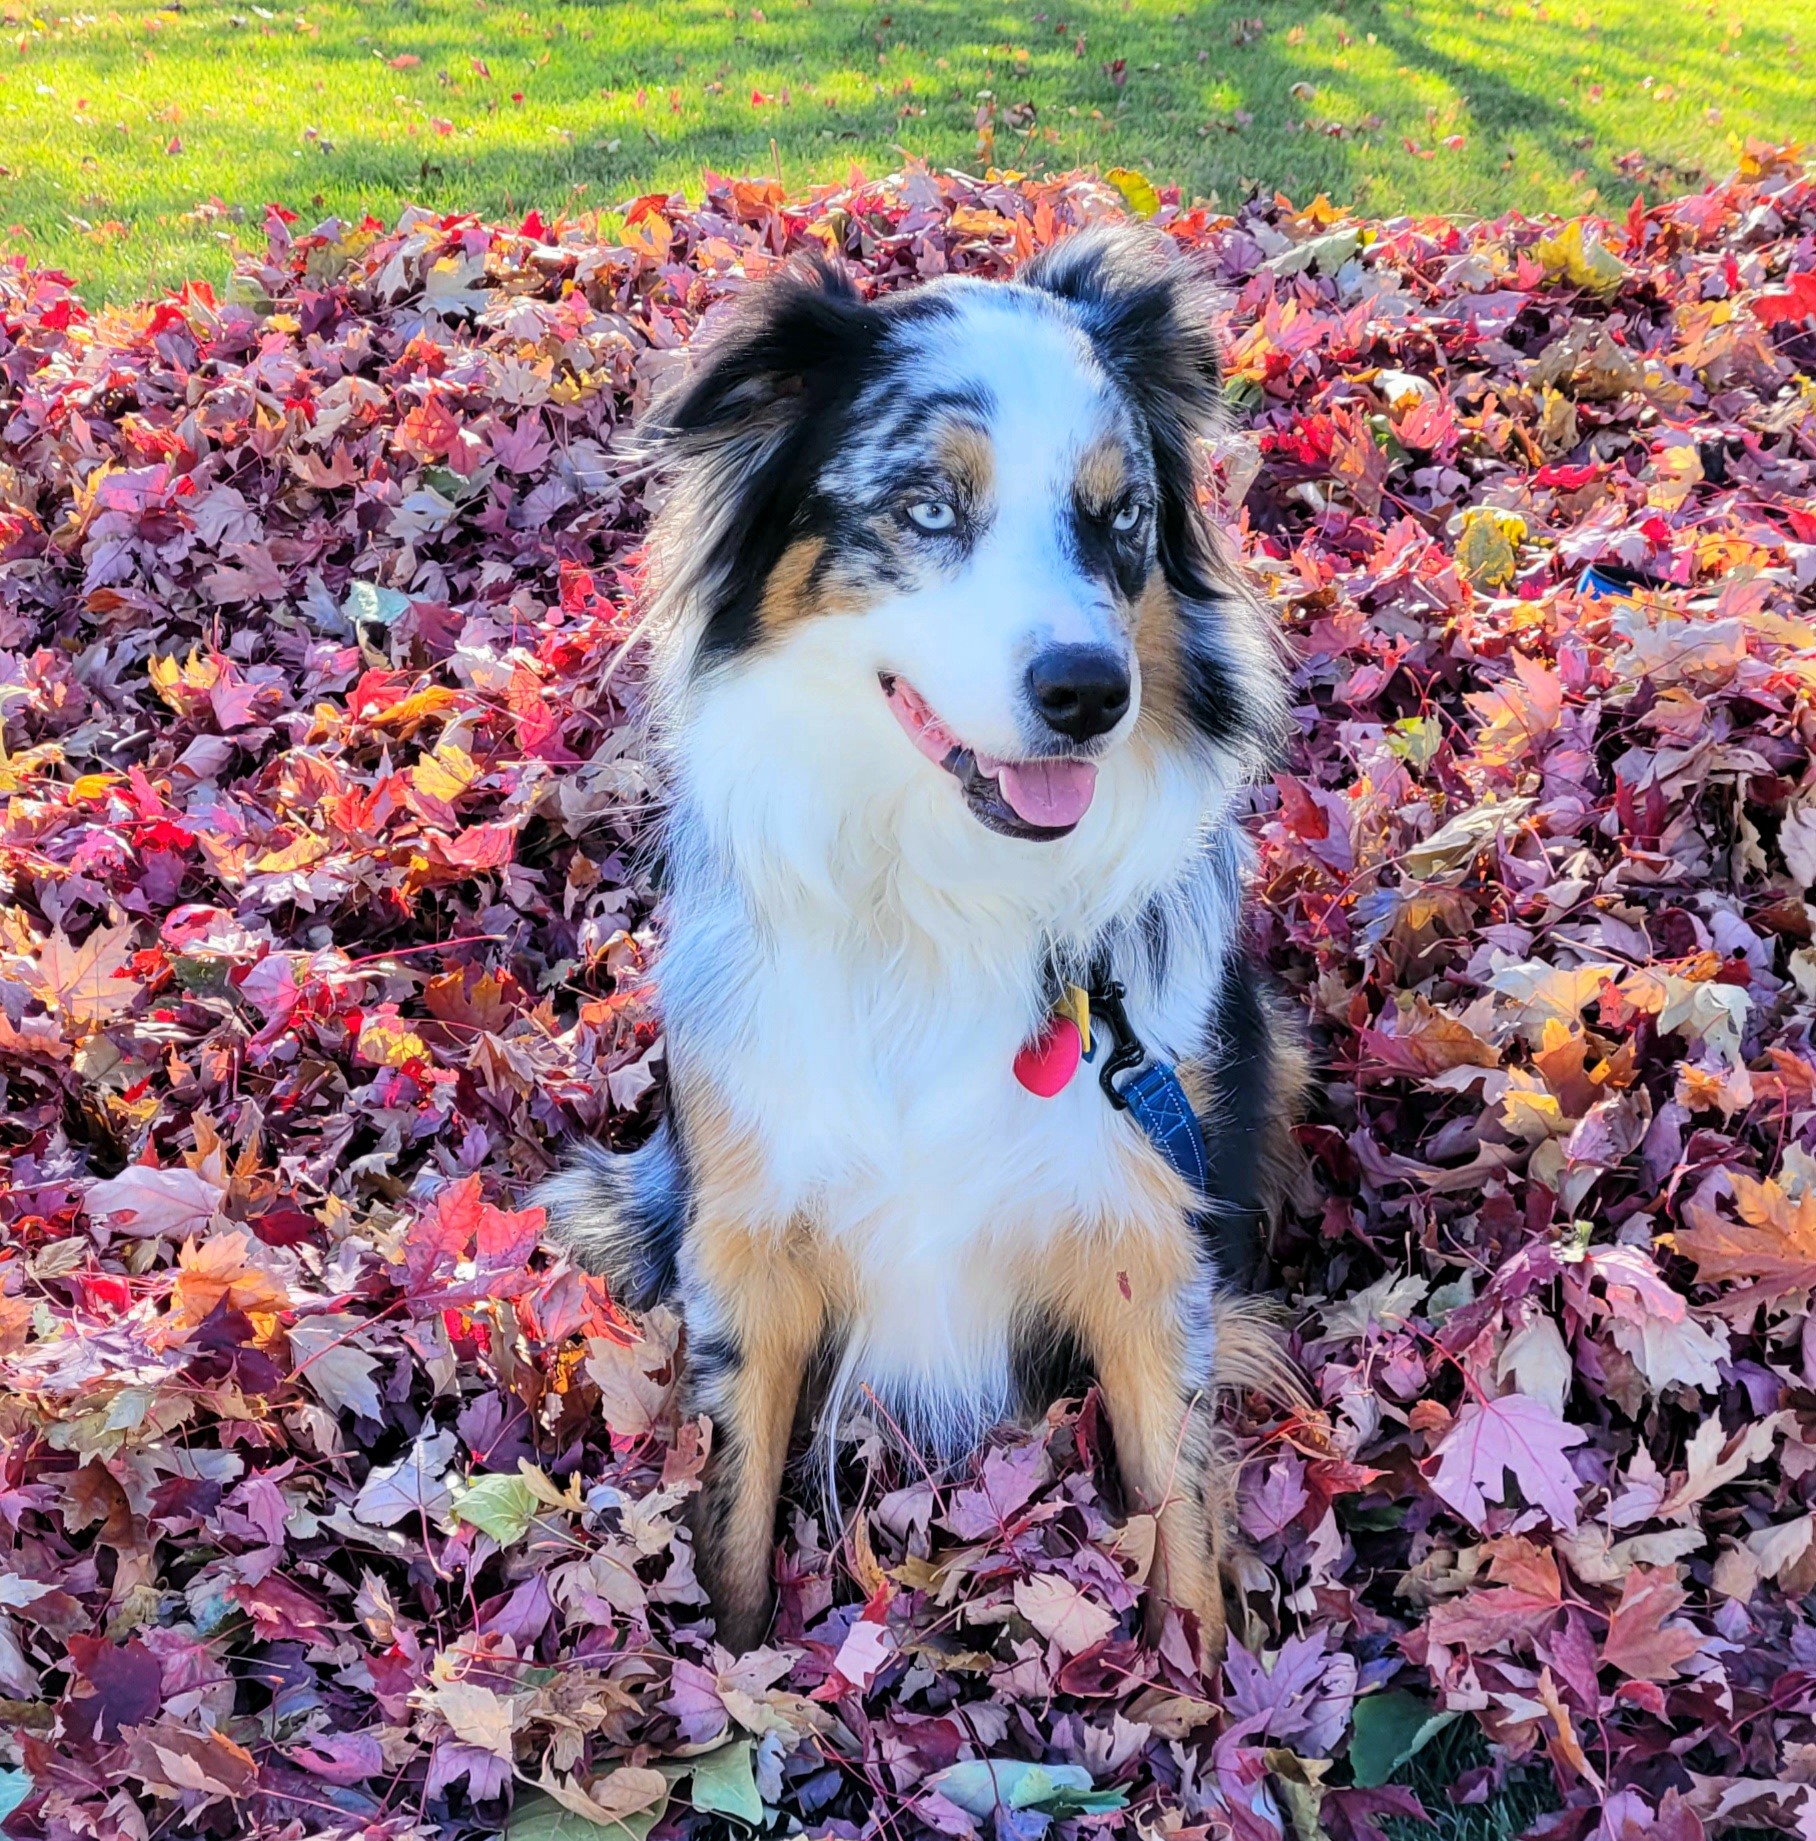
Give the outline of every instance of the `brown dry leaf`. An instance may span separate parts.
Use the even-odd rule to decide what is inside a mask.
[[[1757,1180],[1740,1170],[1730,1173],[1742,1225],[1736,1225],[1707,1205],[1691,1199],[1684,1210],[1692,1225],[1667,1238],[1677,1251],[1695,1261],[1704,1282],[1745,1281],[1749,1298],[1769,1303],[1816,1289],[1816,1188],[1794,1200],[1774,1179]]]
[[[675,1362],[680,1323],[671,1312],[657,1310],[643,1320],[644,1336],[628,1345],[606,1337],[589,1341],[585,1372],[601,1392],[600,1410],[616,1438],[644,1438],[667,1421],[676,1382]]]
[[[1631,1679],[1662,1682],[1672,1680],[1681,1672],[1677,1665],[1702,1648],[1702,1635],[1690,1624],[1667,1622],[1688,1598],[1671,1572],[1636,1567],[1625,1579],[1620,1601],[1613,1612],[1603,1647],[1603,1659]]]

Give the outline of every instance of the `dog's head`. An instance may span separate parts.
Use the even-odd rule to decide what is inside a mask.
[[[1228,788],[1262,759],[1282,720],[1281,675],[1263,617],[1208,526],[1197,495],[1200,438],[1215,426],[1221,392],[1217,353],[1196,274],[1163,238],[1100,229],[1061,242],[1009,284],[951,278],[869,303],[828,263],[804,263],[753,289],[653,416],[677,481],[655,543],[664,596],[685,610],[675,672],[693,690],[743,680],[765,687],[734,699],[753,747],[763,746],[763,697],[787,700],[794,745],[855,786],[893,775],[937,789],[954,823],[1044,844],[1078,830],[1130,751],[1165,752]]]

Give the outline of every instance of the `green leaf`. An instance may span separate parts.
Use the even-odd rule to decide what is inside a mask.
[[[546,1796],[537,1793],[524,1799],[514,1808],[503,1833],[503,1841],[644,1841],[664,1812],[663,1807],[654,1807],[606,1822],[595,1822]]]
[[[1442,730],[1436,716],[1425,715],[1404,717],[1391,724],[1384,738],[1388,749],[1416,770],[1424,769],[1435,756],[1442,742]]]
[[[1235,377],[1227,383],[1224,394],[1225,404],[1233,416],[1241,416],[1249,414],[1260,408],[1265,400],[1265,392],[1261,383],[1254,379],[1246,377]]]
[[[1434,1288],[1427,1302],[1427,1317],[1433,1328],[1438,1328],[1450,1314],[1473,1301],[1475,1293],[1473,1276],[1465,1271],[1458,1279]]]
[[[390,626],[409,608],[410,598],[399,591],[362,580],[350,582],[340,610],[348,620],[356,624],[374,624]]]
[[[488,463],[477,468],[471,473],[463,474],[448,466],[436,465],[424,469],[423,478],[425,483],[444,497],[458,503],[482,493],[489,485],[496,469]]]
[[[1152,217],[1158,210],[1161,202],[1157,190],[1145,175],[1132,169],[1117,167],[1109,170],[1105,175],[1106,180],[1119,191],[1134,214],[1142,218]]]
[[[1475,587],[1487,589],[1510,583],[1517,572],[1519,546],[1527,534],[1525,522],[1519,515],[1490,507],[1470,507],[1463,513],[1461,533],[1453,555],[1458,566]]]
[[[724,1814],[755,1826],[764,1821],[764,1808],[755,1783],[751,1757],[752,1749],[750,1740],[739,1740],[692,1760],[691,1802],[696,1811]]]
[[[502,1547],[508,1547],[525,1537],[539,1503],[537,1496],[519,1476],[492,1475],[481,1478],[461,1495],[451,1512],[454,1519],[467,1522],[489,1535]]]
[[[927,1779],[925,1784],[976,1818],[986,1818],[999,1804],[1017,1809],[1030,1808],[1055,1817],[1112,1811],[1126,1806],[1127,1794],[1119,1789],[1094,1790],[1089,1772],[1076,1765],[1042,1765],[1016,1760],[969,1760],[946,1768]]]
[[[1340,1525],[1347,1530],[1375,1532],[1392,1530],[1404,1526],[1407,1510],[1405,1504],[1386,1504],[1363,1507],[1344,1507],[1349,1498],[1338,1498],[1333,1504]]]
[[[1438,1711],[1409,1692],[1397,1690],[1367,1696],[1356,1704],[1348,1755],[1355,1785],[1374,1788],[1390,1781],[1394,1772],[1416,1755],[1431,1739],[1458,1717],[1453,1711]]]
[[[1344,228],[1313,237],[1271,259],[1265,266],[1284,279],[1314,267],[1324,276],[1334,276],[1343,265],[1357,254],[1362,245],[1360,229]]]

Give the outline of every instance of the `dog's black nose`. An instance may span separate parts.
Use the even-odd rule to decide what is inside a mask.
[[[1075,742],[1083,743],[1114,728],[1130,708],[1131,680],[1122,656],[1111,649],[1083,644],[1052,647],[1036,656],[1028,673],[1029,694],[1043,719],[1053,730]]]

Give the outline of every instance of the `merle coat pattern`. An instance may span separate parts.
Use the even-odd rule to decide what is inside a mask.
[[[1129,1504],[1158,1513],[1157,1590],[1196,1616],[1209,1655],[1224,1639],[1218,1567],[1230,1492],[1203,1405],[1256,1346],[1220,1299],[1247,1274],[1275,1175],[1297,1067],[1242,947],[1246,849],[1234,810],[1285,728],[1284,678],[1269,623],[1201,510],[1196,461],[1221,397],[1217,357],[1195,275],[1163,240],[1096,230],[1057,245],[1011,284],[952,278],[870,302],[832,265],[804,264],[752,289],[653,418],[673,488],[652,534],[653,748],[664,782],[669,918],[658,970],[669,1070],[668,1110],[654,1138],[625,1157],[590,1147],[543,1191],[558,1232],[633,1305],[670,1297],[684,1310],[693,1404],[712,1413],[716,1439],[696,1535],[727,1643],[757,1641],[768,1617],[776,1498],[805,1375],[823,1373],[822,1436],[861,1388],[929,1455],[960,1456],[1006,1413],[1038,1407],[1077,1357],[1103,1390]],[[1066,981],[1084,983],[1093,965],[1109,967],[1150,1050],[1177,1063],[1207,1128],[1211,1193],[1189,1188],[1084,1070],[1053,1098],[1036,1098],[1011,1073]]]

